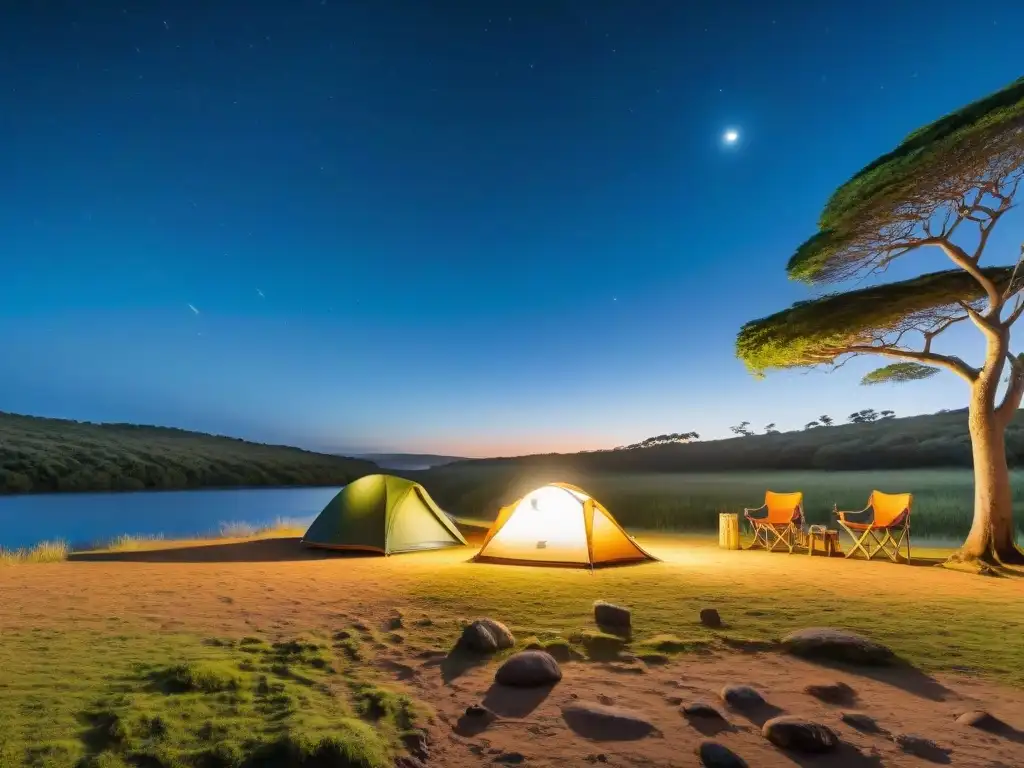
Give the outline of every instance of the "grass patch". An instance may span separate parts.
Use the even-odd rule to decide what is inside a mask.
[[[72,630],[5,633],[0,640],[0,667],[5,674],[0,686],[0,764],[1,768],[75,766],[79,768],[123,768],[130,765],[151,768],[252,768],[269,765],[378,768],[391,765],[403,732],[416,727],[419,709],[409,696],[361,681],[355,668],[341,685],[328,647],[303,638],[270,644],[252,636],[237,642],[215,643],[172,633],[120,637]]]
[[[243,679],[236,664],[226,661],[207,661],[177,664],[156,672],[152,679],[168,692],[190,692],[213,693],[238,690],[243,685]]]
[[[134,551],[146,548],[156,542],[161,542],[165,539],[163,533],[157,533],[153,534],[122,534],[101,545],[90,548],[104,549],[110,551]]]
[[[32,547],[15,549],[5,549],[0,546],[0,565],[12,565],[30,563],[45,563],[60,562],[66,560],[70,549],[65,541],[44,541]]]
[[[940,571],[952,591],[929,588],[926,600],[913,588],[916,578],[934,575],[928,567],[813,559],[798,555],[720,552],[711,538],[671,538],[682,560],[603,570],[593,575],[584,570],[489,566],[433,565],[403,587],[403,598],[434,614],[489,616],[514,627],[530,628],[522,638],[569,637],[580,644],[608,643],[614,648],[615,638],[600,633],[593,620],[593,601],[600,599],[632,608],[633,637],[628,652],[673,655],[707,650],[740,651],[772,649],[789,632],[810,626],[835,626],[858,631],[891,647],[898,655],[927,672],[965,672],[1012,685],[1024,686],[1024,644],[1007,642],[1007,638],[1024,634],[1024,603],[1017,598],[1020,582],[1014,579],[985,579]],[[712,633],[699,622],[700,609],[715,606],[728,628]],[[773,591],[770,604],[750,601],[767,580],[786,580],[786,589]],[[860,573],[872,577],[872,589],[853,588]],[[813,569],[794,579],[787,569],[791,564]],[[471,596],[464,588],[470,567],[474,588]],[[648,541],[657,553],[657,536]],[[882,589],[889,581],[900,590]]]

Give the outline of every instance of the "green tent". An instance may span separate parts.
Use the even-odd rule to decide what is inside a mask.
[[[363,477],[344,487],[328,504],[307,530],[302,542],[309,546],[342,550],[362,550],[390,554],[466,545],[466,541],[450,519],[435,503],[421,485],[398,477],[377,474]]]

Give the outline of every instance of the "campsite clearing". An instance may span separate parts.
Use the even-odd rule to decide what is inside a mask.
[[[521,752],[532,765],[572,764],[599,753],[621,766],[634,756],[664,767],[691,753],[705,736],[682,718],[675,700],[715,699],[725,683],[747,683],[759,688],[774,708],[818,718],[836,728],[851,748],[880,751],[888,765],[917,765],[892,742],[865,735],[839,722],[839,710],[802,693],[809,683],[843,681],[858,693],[857,705],[895,733],[909,731],[955,747],[958,765],[1012,764],[1023,743],[961,729],[949,735],[956,714],[984,707],[1024,731],[1024,647],[1014,641],[1024,630],[1024,580],[981,578],[937,568],[716,549],[710,540],[641,535],[640,542],[663,562],[589,571],[471,563],[472,547],[388,557],[335,555],[301,548],[295,538],[180,545],[158,542],[139,550],[75,555],[69,562],[11,567],[0,570],[0,682],[0,766],[20,765],[31,748],[29,765],[70,765],[82,755],[135,751],[170,767],[217,749],[238,759],[256,748],[311,750],[326,737],[332,750],[357,750],[365,766],[385,765],[409,729],[424,728],[430,738],[430,765],[474,766],[504,753]],[[519,645],[568,646],[591,660],[564,663],[565,680],[545,695],[508,698],[490,685],[497,663],[445,657],[460,633],[460,620],[485,615],[509,624]],[[888,645],[910,665],[890,670],[829,670],[779,655],[776,643],[787,631],[817,625],[854,629]],[[664,735],[632,743],[598,742],[568,727],[560,711],[572,698],[609,700],[647,716]],[[759,766],[790,766],[793,761],[761,738],[748,719],[723,708],[733,726],[714,737]],[[600,598],[632,608],[634,633],[621,652],[604,642],[593,624],[592,603]],[[481,702],[500,715],[499,722],[475,734],[459,725],[464,709]],[[702,627],[697,615],[705,606],[719,610],[723,628]],[[852,754],[832,756],[829,765],[863,765]]]

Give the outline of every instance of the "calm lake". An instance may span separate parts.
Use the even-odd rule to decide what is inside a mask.
[[[168,538],[218,533],[222,523],[246,523],[255,526],[271,524],[280,519],[299,525],[308,525],[340,488],[251,489],[32,495],[16,496],[0,496],[0,547],[9,549],[33,545],[44,540],[64,540],[73,546],[106,541],[123,534],[140,535],[162,535]]]

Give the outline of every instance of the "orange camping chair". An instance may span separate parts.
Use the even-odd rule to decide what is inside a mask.
[[[911,560],[910,529],[910,517],[913,497],[911,493],[889,494],[874,490],[870,495],[867,506],[861,511],[851,512],[835,511],[838,522],[854,540],[854,546],[845,556],[850,557],[859,549],[869,560],[881,552],[895,562],[899,562],[901,545],[906,541],[906,562]]]
[[[744,516],[754,529],[754,541],[749,548],[763,547],[768,551],[774,551],[780,547],[786,547],[791,554],[796,546],[795,535],[803,520],[803,492],[781,493],[766,491],[764,505],[756,509],[744,509]]]

